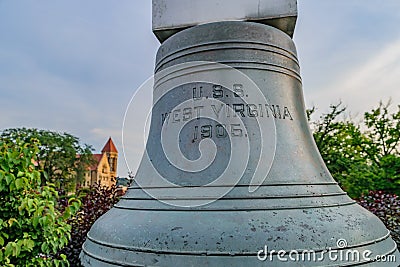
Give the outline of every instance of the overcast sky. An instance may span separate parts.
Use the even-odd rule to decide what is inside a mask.
[[[92,144],[98,152],[111,135],[118,148],[121,152],[121,133],[123,117],[128,103],[136,89],[153,74],[154,60],[159,44],[151,31],[151,0],[66,0],[62,1],[44,0],[0,0],[0,129],[15,127],[32,127],[72,133],[85,143]],[[342,100],[355,117],[377,105],[380,99],[386,101],[391,97],[394,104],[400,104],[400,0],[299,0],[299,16],[294,37],[300,60],[306,103],[308,107],[317,106],[320,112],[328,111],[329,104]],[[140,151],[132,150],[137,156],[129,166],[135,171],[140,158]],[[119,176],[127,176],[124,162],[120,159]],[[138,135],[138,143],[143,144],[143,139]]]

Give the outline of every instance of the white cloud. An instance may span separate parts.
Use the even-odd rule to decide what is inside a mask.
[[[322,90],[316,91],[308,97],[309,102],[314,103],[318,103],[318,107],[327,107],[332,103],[342,100],[344,104],[348,106],[349,111],[357,113],[362,113],[369,110],[378,104],[380,100],[387,101],[390,97],[395,105],[400,103],[400,39],[390,44],[378,51],[371,51],[365,56],[369,56],[364,62],[348,67],[342,69],[348,72],[339,72],[336,76],[334,82],[328,85]]]

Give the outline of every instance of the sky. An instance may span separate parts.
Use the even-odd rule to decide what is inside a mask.
[[[99,152],[109,137],[113,138],[119,151],[122,152],[122,126],[125,112],[131,98],[137,89],[153,74],[155,54],[160,44],[151,31],[151,0],[70,0],[66,1],[40,0],[0,0],[0,129],[20,127],[30,127],[70,133],[80,138],[81,142],[92,145]],[[298,0],[299,13],[294,38],[298,51],[306,103],[307,107],[317,106],[318,114],[328,111],[330,104],[342,101],[354,118],[378,105],[380,100],[386,101],[391,98],[394,105],[400,104],[400,0]],[[128,159],[131,170],[135,173],[140,160],[144,144],[143,129],[139,129],[132,139],[137,145],[128,148],[132,156]],[[118,170],[120,176],[127,176],[127,168],[121,152]],[[139,114],[141,108],[138,104],[137,109]]]

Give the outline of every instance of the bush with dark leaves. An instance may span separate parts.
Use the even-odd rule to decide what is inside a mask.
[[[82,205],[77,215],[70,219],[68,223],[72,226],[71,235],[71,239],[67,246],[60,252],[66,255],[69,262],[72,267],[77,267],[81,266],[79,256],[81,252],[82,246],[86,239],[86,236],[91,227],[96,220],[110,209],[119,199],[116,186],[112,186],[111,188],[96,184],[89,188],[80,188],[77,193],[81,201]],[[62,200],[59,202],[60,206],[60,210],[68,201]]]
[[[393,238],[396,242],[399,248],[400,246],[400,197],[394,194],[388,193],[381,191],[372,191],[367,195],[365,195],[358,199],[357,200],[359,204],[379,217],[390,231]]]

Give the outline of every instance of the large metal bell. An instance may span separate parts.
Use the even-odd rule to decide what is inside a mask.
[[[326,167],[313,140],[306,117],[299,66],[294,43],[287,34],[271,26],[250,22],[231,21],[203,24],[182,31],[168,38],[162,45],[157,54],[152,117],[146,151],[138,171],[135,183],[117,205],[97,221],[88,234],[81,256],[83,266],[395,266],[399,265],[400,255],[388,231],[380,220],[347,196],[333,179]]]

